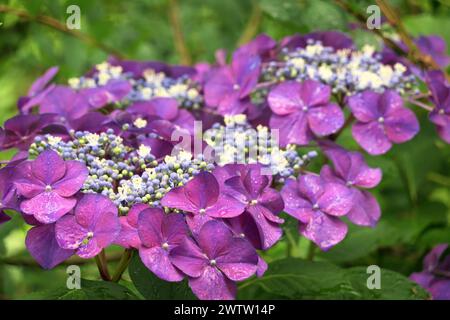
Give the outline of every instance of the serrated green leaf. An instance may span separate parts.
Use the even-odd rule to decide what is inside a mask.
[[[94,281],[81,279],[81,289],[72,289],[62,288],[57,290],[38,292],[28,295],[23,299],[32,300],[138,300],[138,297],[135,296],[132,291],[125,287],[116,283],[103,281]]]
[[[402,275],[392,271],[381,269],[381,289],[371,289],[367,288],[367,280],[370,275],[366,273],[366,269],[361,267],[343,269],[327,262],[315,262],[292,258],[272,262],[264,277],[251,279],[240,286],[239,297],[247,299],[257,295],[262,295],[260,291],[290,299],[426,299],[428,296],[425,291]]]

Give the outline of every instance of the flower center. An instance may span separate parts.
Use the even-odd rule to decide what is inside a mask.
[[[212,259],[210,261],[210,265],[213,266],[215,266],[217,264],[216,260]]]
[[[45,190],[47,192],[51,192],[52,190],[52,189],[51,185],[46,185]]]
[[[93,232],[88,232],[82,242],[82,245],[87,245],[92,238],[93,238],[94,234]]]
[[[319,209],[319,206],[316,202],[313,206],[314,211],[315,210]]]
[[[256,199],[254,199],[250,201],[250,205],[256,205],[258,202],[258,200]]]
[[[440,109],[438,112],[438,114],[443,115],[445,114],[445,110],[444,109]]]
[[[305,107],[302,107],[302,111],[307,112],[308,111],[308,107],[307,106],[303,106]]]
[[[204,214],[206,211],[207,210],[203,208],[202,207],[199,211],[200,214]]]
[[[351,186],[353,186],[354,182],[352,181],[348,181],[347,180],[346,185],[350,187]]]
[[[379,123],[384,123],[385,120],[384,117],[379,117],[378,120]]]
[[[239,84],[234,84],[233,86],[233,90],[237,91],[237,90],[241,89],[240,88]]]
[[[239,236],[241,238],[245,238],[245,234],[244,233],[240,233]]]
[[[165,251],[166,250],[169,248],[169,244],[166,242],[165,241],[162,245],[162,247]]]

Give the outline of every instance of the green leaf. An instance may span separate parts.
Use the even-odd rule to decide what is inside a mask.
[[[116,283],[111,282],[86,280],[82,279],[81,282],[81,289],[72,289],[62,288],[57,290],[38,292],[29,295],[23,298],[25,299],[30,300],[136,300],[139,298],[134,295],[132,291],[125,287]]]
[[[137,290],[141,293],[143,297],[149,300],[167,299],[190,300],[196,299],[187,284],[186,280],[179,282],[168,282],[160,279],[150,272],[141,261],[138,254],[134,254],[129,266],[129,274],[131,279]]]
[[[308,32],[320,30],[340,29],[341,30],[346,28],[347,19],[344,13],[333,3],[329,1],[319,0],[312,1],[290,0],[286,0],[281,2],[277,0],[260,0],[260,5],[263,11],[264,12],[278,22],[283,22],[301,28],[296,32]]]
[[[257,295],[264,296],[261,291],[281,297],[292,299],[425,299],[429,296],[425,291],[402,275],[392,271],[381,269],[381,288],[370,290],[366,285],[369,275],[364,267],[359,267],[348,269],[343,269],[329,263],[305,261],[300,259],[289,258],[272,262],[264,277],[252,279],[242,284],[238,293],[240,298],[249,299]]]

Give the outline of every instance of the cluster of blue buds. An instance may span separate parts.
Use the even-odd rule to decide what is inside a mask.
[[[243,163],[248,164],[255,163],[259,163],[270,168],[272,173],[277,181],[282,182],[286,178],[295,176],[301,169],[309,163],[311,159],[317,156],[315,150],[304,155],[299,155],[295,147],[290,145],[283,149],[279,147],[278,139],[271,135],[269,128],[264,126],[260,125],[255,129],[247,122],[247,117],[243,114],[224,117],[225,126],[219,123],[214,124],[209,130],[205,131],[204,136],[206,143],[214,149],[216,161],[219,165],[223,165],[231,163]]]
[[[152,154],[150,147],[142,145],[136,150],[124,144],[122,138],[114,134],[113,129],[99,134],[83,131],[71,132],[72,139],[66,142],[60,138],[51,135],[37,136],[29,151],[30,156],[34,157],[48,149],[58,152],[64,160],[77,160],[83,162],[89,170],[89,174],[82,188],[83,193],[100,193],[110,198],[118,207],[122,214],[126,214],[135,203],[147,203],[154,206],[159,206],[159,200],[171,189],[183,185],[202,170],[212,171],[215,166],[210,162],[204,160],[203,156],[199,155],[194,158],[189,152],[181,151],[175,156],[166,156],[163,162],[158,163]]]
[[[388,89],[395,90],[401,94],[406,93],[413,93],[418,90],[415,76],[407,73],[407,68],[399,62],[393,66],[382,64],[380,54],[375,52],[375,47],[366,44],[362,49],[358,51],[347,49],[336,50],[331,47],[323,46],[320,41],[309,40],[308,45],[304,48],[298,48],[290,52],[286,47],[282,52],[282,62],[278,61],[270,62],[263,71],[263,79],[267,81],[276,81],[293,80],[302,81],[308,79],[315,80],[331,86],[333,93],[341,93],[349,95],[366,90],[372,90],[376,92],[382,92]]]
[[[163,162],[154,167],[146,168],[143,173],[133,175],[128,179],[124,179],[119,182],[117,190],[108,194],[111,200],[118,206],[121,213],[126,213],[133,204],[140,203],[145,203],[157,207],[160,205],[160,200],[166,193],[172,189],[183,185],[201,171],[210,171],[214,169],[214,165],[210,162],[204,160],[203,156],[199,155],[193,158],[191,153],[182,151],[175,156],[166,156]]]
[[[192,81],[186,74],[178,78],[171,78],[167,76],[162,72],[156,72],[151,69],[144,71],[142,79],[130,79],[133,89],[130,93],[127,98],[132,101],[150,100],[157,97],[168,97],[177,99],[180,107],[192,110],[197,110],[202,107],[203,101],[202,95],[199,92],[199,88],[197,84]]]
[[[127,81],[132,88],[125,98],[115,104],[124,107],[135,101],[144,101],[159,97],[177,98],[180,107],[193,110],[199,109],[203,105],[203,100],[199,86],[186,75],[175,78],[168,77],[164,72],[156,72],[152,69],[148,69],[143,72],[142,78],[134,79],[131,73],[123,72],[122,66],[116,66],[110,65],[107,61],[97,65],[95,71],[92,76],[85,76],[78,78],[73,78],[69,79],[69,85],[74,89],[93,88],[106,85],[111,80],[120,80]]]

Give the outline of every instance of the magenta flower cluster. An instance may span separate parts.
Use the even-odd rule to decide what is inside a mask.
[[[112,244],[136,251],[147,268],[162,280],[177,282],[187,279],[193,292],[199,299],[233,299],[236,295],[236,283],[254,276],[263,276],[267,266],[261,254],[283,238],[283,223],[290,218],[297,219],[299,233],[326,251],[345,239],[349,222],[360,226],[375,227],[382,213],[375,197],[369,191],[381,182],[382,170],[367,165],[361,152],[347,150],[338,144],[339,134],[349,126],[356,143],[370,155],[383,155],[395,145],[411,140],[419,131],[418,119],[404,102],[405,91],[386,82],[379,90],[354,90],[345,95],[320,77],[329,79],[326,66],[316,65],[319,77],[306,78],[280,77],[280,72],[292,72],[284,58],[289,54],[304,51],[319,55],[323,47],[328,54],[343,50],[358,52],[350,38],[340,33],[319,32],[308,35],[296,35],[277,42],[264,34],[235,51],[228,65],[223,51],[218,52],[216,65],[200,64],[194,67],[172,66],[157,62],[120,61],[114,58],[72,81],[71,87],[51,83],[59,68],[51,68],[32,85],[27,95],[18,100],[19,114],[8,120],[0,130],[0,149],[16,148],[20,151],[0,170],[0,224],[9,220],[9,212],[17,210],[31,227],[25,241],[30,253],[43,268],[50,269],[74,255],[87,259],[95,257]],[[300,153],[306,145],[320,150],[329,161],[316,174],[304,168],[291,168],[294,175],[280,179],[264,173],[264,163],[210,164],[185,149],[183,157],[171,156],[178,142],[170,139],[176,131],[194,137],[194,120],[202,120],[204,131],[214,125],[243,117],[259,131],[278,129],[280,150],[295,149]],[[426,78],[435,107],[430,114],[430,120],[437,126],[439,135],[450,143],[450,88],[440,73],[429,73]],[[272,65],[281,66],[275,78],[270,70]],[[336,87],[351,87],[353,83],[340,83],[336,78]],[[276,161],[284,170],[289,161]],[[303,66],[299,58],[295,58],[295,66]],[[186,158],[186,154],[195,158],[196,162]]]

